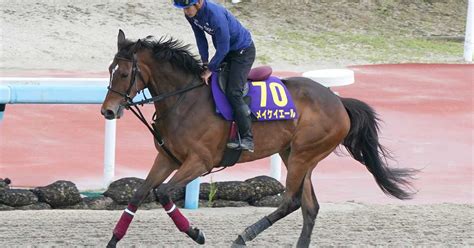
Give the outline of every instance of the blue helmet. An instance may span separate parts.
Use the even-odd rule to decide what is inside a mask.
[[[193,6],[193,5],[198,3],[199,0],[173,0],[174,4],[175,7],[183,9],[186,8]]]

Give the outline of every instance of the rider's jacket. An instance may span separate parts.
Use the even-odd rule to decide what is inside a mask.
[[[203,62],[208,62],[208,43],[206,37],[205,32],[211,35],[213,44],[216,50],[216,53],[209,63],[208,67],[210,71],[216,71],[228,52],[233,51],[238,51],[247,48],[252,42],[251,34],[248,30],[244,28],[240,22],[226,9],[222,6],[211,1],[204,0],[202,6],[193,18],[185,17],[190,23],[194,32],[199,52]]]

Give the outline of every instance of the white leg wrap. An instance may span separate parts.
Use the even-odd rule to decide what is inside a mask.
[[[135,213],[134,213],[127,208],[124,210],[124,211],[129,214],[133,216],[135,216]]]
[[[168,214],[172,212],[176,209],[176,205],[174,203],[173,206],[169,209],[171,210],[167,210],[166,213],[168,213]]]

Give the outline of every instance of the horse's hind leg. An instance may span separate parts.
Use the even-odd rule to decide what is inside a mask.
[[[297,243],[297,248],[309,247],[312,232],[315,224],[315,220],[319,211],[319,204],[316,197],[312,183],[311,176],[312,172],[319,162],[326,157],[336,148],[337,144],[329,144],[328,140],[334,137],[330,136],[326,136],[325,138],[319,140],[319,142],[315,143],[314,150],[313,150],[316,155],[310,160],[312,165],[311,167],[307,169],[304,179],[302,187],[301,203],[303,218],[303,228]]]
[[[260,220],[245,229],[237,238],[231,247],[240,247],[245,246],[247,241],[251,241],[260,233],[269,227],[274,223],[300,208],[301,204],[301,197],[303,181],[307,170],[300,167],[305,165],[304,160],[291,156],[289,158],[283,153],[281,153],[283,161],[288,161],[289,164],[287,177],[286,184],[286,190],[282,202],[276,210],[269,215],[264,217]]]
[[[164,156],[159,154],[158,154],[153,165],[153,166],[144,182],[137,190],[132,197],[127,207],[124,211],[116,225],[113,232],[113,235],[107,246],[108,247],[116,247],[117,242],[121,240],[125,235],[130,224],[139,206],[142,202],[148,195],[152,189],[156,187],[160,184],[176,169],[176,165]]]
[[[309,247],[311,235],[315,224],[315,220],[319,211],[319,204],[316,197],[312,183],[311,179],[311,175],[312,169],[306,174],[303,185],[303,189],[301,201],[302,201],[301,206],[302,211],[303,215],[303,228],[298,241],[297,247]]]

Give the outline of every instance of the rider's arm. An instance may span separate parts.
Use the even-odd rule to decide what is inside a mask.
[[[193,23],[191,19],[187,18],[186,18],[191,25],[191,26],[193,30],[201,59],[204,64],[207,64],[209,55],[208,52],[208,42],[205,34],[203,30],[202,30]]]
[[[219,66],[229,51],[230,47],[230,34],[227,23],[222,21],[215,21],[213,26],[215,31],[215,33],[213,36],[215,40],[216,52],[209,64],[209,70],[214,72],[215,71],[219,68]]]

